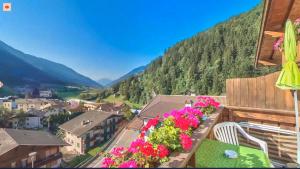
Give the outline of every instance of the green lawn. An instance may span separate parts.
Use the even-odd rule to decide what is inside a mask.
[[[78,97],[82,91],[80,90],[71,90],[67,91],[66,89],[66,91],[62,90],[58,90],[57,92],[56,90],[56,95],[61,98],[66,99],[74,98],[78,98]]]
[[[92,156],[96,156],[100,151],[101,153],[101,149],[102,150],[100,146],[96,146],[98,147],[92,148],[92,149],[88,151],[88,154]]]
[[[111,95],[105,99],[103,100],[111,103],[120,103],[120,102],[124,103],[128,105],[132,108],[141,108],[142,106],[142,105],[130,102],[131,101],[125,100],[124,100],[123,96],[118,96],[116,97],[112,95]]]
[[[68,167],[73,168],[82,162],[92,157],[90,154],[86,154],[84,155],[80,155],[75,157],[69,162],[68,163]]]

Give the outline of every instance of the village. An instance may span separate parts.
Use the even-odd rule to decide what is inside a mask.
[[[116,131],[123,129],[128,122],[124,116],[127,112],[132,116],[138,113],[140,110],[132,109],[127,105],[122,103],[110,103],[106,102],[100,103],[76,99],[64,100],[53,98],[53,94],[51,90],[35,90],[26,90],[26,97],[22,98],[15,96],[7,96],[0,99],[0,112],[3,119],[0,123],[1,127],[0,131],[2,140],[1,144],[5,149],[1,148],[0,157],[0,167],[26,167],[30,166],[39,167],[54,167],[69,166],[74,167],[80,163],[83,159],[81,157],[87,154],[88,151],[94,151],[94,157],[100,151],[99,147],[111,139]],[[12,154],[15,157],[13,161],[9,160]],[[34,153],[34,161],[29,160]],[[23,137],[24,134],[28,137]]]

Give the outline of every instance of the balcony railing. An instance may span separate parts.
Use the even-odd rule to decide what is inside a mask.
[[[38,160],[34,162],[34,167],[39,167],[44,165],[52,161],[57,160],[61,158],[62,158],[62,154],[63,153],[59,152],[57,153],[56,153],[47,157],[43,159]],[[26,167],[30,168],[32,167],[31,163]]]

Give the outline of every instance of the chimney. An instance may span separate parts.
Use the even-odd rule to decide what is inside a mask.
[[[86,120],[82,120],[81,123],[82,126],[84,126],[86,122],[84,121]]]
[[[187,101],[186,99],[185,103],[185,107],[192,107],[193,103],[193,101],[191,100]]]

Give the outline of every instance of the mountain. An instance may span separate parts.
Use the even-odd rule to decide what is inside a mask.
[[[4,84],[6,86],[15,86],[27,84],[34,85],[39,85],[40,83],[49,84],[47,83],[54,84],[59,84],[63,85],[64,83],[61,81],[50,76],[44,72],[26,62],[0,47],[0,79]]]
[[[225,92],[225,82],[227,78],[244,77],[252,77],[274,71],[273,69],[268,69],[257,71],[254,67],[254,61],[261,20],[263,5],[261,4],[250,11],[237,16],[233,17],[226,21],[218,24],[207,30],[199,33],[190,38],[182,41],[167,49],[164,55],[153,61],[150,64],[144,72],[134,77],[131,77],[115,85],[110,92],[119,93],[132,102],[144,104],[157,94],[185,94],[194,93],[199,95],[203,94],[214,95],[219,95]]]
[[[147,66],[141,66],[136,68],[135,68],[129,72],[119,78],[115,80],[108,84],[110,85],[107,86],[112,86],[118,83],[131,77],[137,75],[141,73],[145,70]]]
[[[98,83],[89,78],[78,73],[72,69],[62,64],[57,63],[41,58],[27,54],[13,48],[1,41],[0,42],[0,50],[3,52],[21,60],[26,63],[27,67],[26,68],[30,66],[39,71],[36,71],[45,74],[44,77],[55,80],[56,81],[49,80],[50,82],[55,83],[58,81],[65,84],[76,85],[92,87],[101,87]],[[11,69],[18,69],[21,67],[17,66],[11,65]],[[36,81],[40,80],[40,77],[36,76],[30,76],[37,79],[36,80]],[[9,80],[12,81],[18,81],[18,79],[13,78]]]
[[[110,84],[113,80],[106,78],[102,78],[98,80],[97,79],[98,84],[103,85],[101,86],[106,86]]]

